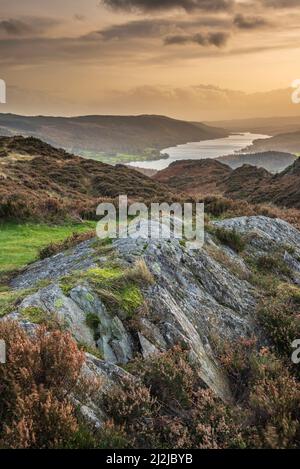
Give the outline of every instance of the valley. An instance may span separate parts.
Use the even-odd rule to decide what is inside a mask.
[[[71,464],[86,466],[125,465],[141,468],[177,464],[206,469],[223,464],[233,467],[268,465],[273,452],[278,464],[288,465],[289,450],[300,449],[300,81],[298,64],[300,48],[300,0],[43,0],[0,0],[0,386],[0,457],[3,465],[60,465],[63,451]]]
[[[268,135],[246,133],[229,135],[223,138],[191,142],[174,147],[166,148],[161,152],[168,154],[170,158],[162,158],[161,160],[148,162],[138,161],[128,164],[133,167],[142,167],[146,169],[159,170],[166,168],[175,161],[184,160],[196,160],[221,157],[230,153],[241,152],[253,142],[259,138],[263,139],[267,139]]]
[[[0,114],[0,135],[6,136],[21,135],[26,137],[31,136],[41,139],[55,147],[60,147],[73,154],[96,159],[100,161],[108,162],[111,158],[113,164],[124,161],[135,161],[139,155],[139,160],[156,158],[160,150],[175,145],[192,141],[222,138],[228,135],[227,131],[202,124],[196,126],[191,123],[162,116],[149,115],[131,116],[85,116],[65,118],[61,117],[33,116],[22,116],[10,114]]]
[[[39,392],[34,398],[43,401],[43,389],[36,387],[35,381],[42,368],[49,390],[62,406],[49,401],[48,406],[56,411],[54,428],[47,426],[47,447],[84,448],[187,448],[235,448],[296,447],[298,443],[298,373],[296,368],[286,366],[290,357],[290,344],[300,333],[298,317],[300,274],[300,226],[299,159],[289,154],[236,155],[224,165],[223,158],[185,159],[173,162],[163,170],[145,175],[129,166],[108,164],[74,155],[34,137],[0,137],[0,335],[9,346],[8,362],[15,366],[7,381],[15,382],[19,369],[16,356],[29,377],[20,389],[21,396],[29,380]],[[95,237],[96,207],[101,202],[110,202],[117,207],[117,197],[126,193],[131,202],[144,202],[147,206],[154,202],[178,203],[201,201],[205,203],[205,243],[202,249],[189,250],[184,239],[152,239],[145,237],[101,240]],[[232,169],[238,156],[247,160],[283,163],[289,159],[291,165],[276,174],[249,164]],[[34,438],[29,431],[26,447],[43,447],[44,430],[39,429],[45,414],[38,412],[38,418],[34,415]],[[5,433],[0,439],[11,447],[24,447],[20,435],[13,430],[13,443]],[[268,418],[262,422],[257,416],[262,407]],[[286,434],[282,419],[296,431]],[[55,385],[48,383],[49,369],[55,377]],[[25,360],[35,356],[36,350],[42,350],[33,363]],[[275,441],[268,436],[270,422]],[[64,382],[58,379],[63,369]],[[66,392],[66,376],[70,386]],[[213,426],[213,436],[207,440]]]

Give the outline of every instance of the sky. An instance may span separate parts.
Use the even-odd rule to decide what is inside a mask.
[[[22,114],[67,115],[92,114],[162,114],[189,120],[216,120],[242,117],[300,115],[300,106],[291,102],[291,83],[300,77],[300,0],[63,0],[0,0],[0,78],[5,80],[7,87],[7,104],[0,104],[0,112],[13,112]]]

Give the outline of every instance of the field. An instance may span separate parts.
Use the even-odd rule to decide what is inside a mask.
[[[151,161],[163,159],[168,158],[168,155],[160,154],[159,150],[150,154],[148,153],[135,154],[119,153],[113,154],[101,153],[103,152],[98,153],[90,151],[82,151],[78,154],[83,157],[89,159],[93,159],[93,160],[112,165],[121,164],[126,164],[131,162],[142,161]]]
[[[1,247],[0,258],[0,274],[6,272],[12,271],[16,269],[21,268],[37,259],[40,249],[54,242],[62,241],[70,236],[75,232],[80,233],[91,230],[95,227],[96,223],[87,221],[79,224],[53,225],[27,223],[29,224],[4,223],[0,225],[0,243]]]

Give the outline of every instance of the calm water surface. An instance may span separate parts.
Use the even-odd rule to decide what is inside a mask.
[[[164,149],[161,153],[166,153],[170,156],[168,159],[164,159],[153,161],[138,161],[129,163],[130,166],[139,167],[157,170],[161,170],[169,166],[173,162],[177,160],[194,159],[215,158],[237,152],[243,149],[252,143],[254,140],[262,138],[269,138],[269,135],[264,135],[248,133],[231,135],[225,138],[209,140],[197,142],[193,142]]]

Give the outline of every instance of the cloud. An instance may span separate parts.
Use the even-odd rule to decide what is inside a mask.
[[[165,10],[170,10],[176,8],[181,8],[187,11],[201,10],[206,11],[225,11],[230,10],[234,3],[234,0],[162,0],[102,0],[102,3],[114,9],[129,11],[144,11],[142,12]]]
[[[162,85],[152,86],[142,86],[124,90],[106,89],[105,92],[88,98],[83,95],[70,96],[58,95],[37,90],[33,90],[15,87],[8,87],[9,102],[3,106],[3,112],[8,112],[32,114],[64,115],[101,114],[166,114],[172,117],[189,120],[202,121],[252,117],[263,117],[276,115],[280,112],[284,115],[299,115],[298,107],[293,104],[290,98],[291,88],[275,90],[270,92],[252,93],[248,94],[241,91],[222,88],[216,86],[199,84],[195,86],[178,87],[176,88]]]
[[[74,14],[74,19],[80,22],[82,22],[86,20],[86,16],[82,14],[76,14],[78,13]]]
[[[0,31],[5,33],[8,35],[18,36],[23,35],[30,34],[32,31],[32,27],[29,25],[21,21],[13,19],[10,19],[6,20],[2,20],[0,23]]]
[[[220,47],[225,46],[231,34],[224,32],[214,32],[212,33],[199,33],[192,35],[175,35],[166,37],[164,41],[164,45],[183,45],[189,43],[195,43],[202,46],[209,46],[214,45],[212,46]]]
[[[162,20],[154,19],[150,20],[144,19],[146,20],[136,20],[121,24],[113,25],[101,30],[92,32],[85,36],[86,39],[95,40],[102,39],[106,41],[114,40],[125,39],[148,37],[158,37],[171,31],[174,27],[174,23],[170,21],[166,20]]]
[[[159,19],[155,18],[130,21],[125,23],[113,25],[108,27],[85,35],[85,39],[90,40],[96,40],[103,39],[104,41],[108,41],[141,38],[148,38],[159,39],[163,37],[167,34],[176,35],[187,34],[189,31],[191,35],[201,28],[209,29],[220,28],[230,29],[232,26],[232,22],[228,19],[212,17],[208,16],[206,17],[197,18],[193,21],[189,21],[168,19]],[[185,43],[189,41],[181,41]]]
[[[280,89],[269,92],[253,93],[248,94],[238,90],[233,90],[210,85],[199,84],[195,86],[180,87],[160,86],[141,86],[125,91],[107,91],[100,101],[94,101],[95,111],[101,109],[101,112],[117,114],[142,114],[146,113],[155,114],[167,114],[173,117],[199,121],[204,120],[227,119],[249,117],[261,117],[278,115],[279,110],[287,115],[299,115],[297,107],[290,100],[291,89]]]
[[[299,7],[299,0],[260,0],[263,5],[267,7],[282,9],[290,8],[294,8]]]
[[[269,24],[267,20],[266,20],[262,17],[253,17],[255,16],[248,17],[241,14],[237,14],[234,18],[233,22],[236,27],[240,29],[250,30],[255,29],[266,27]]]
[[[17,37],[32,36],[41,34],[47,31],[52,27],[60,23],[60,21],[55,19],[48,18],[42,17],[43,18],[35,17],[30,18],[20,19],[6,19],[0,20],[0,32],[1,36],[13,37]]]

